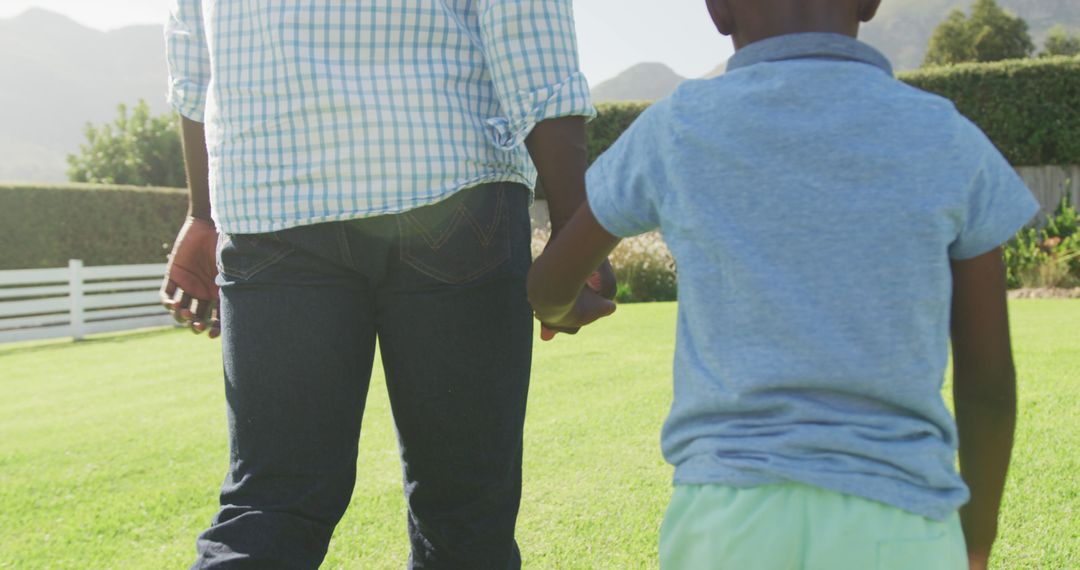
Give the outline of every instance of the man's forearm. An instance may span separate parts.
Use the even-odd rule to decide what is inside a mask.
[[[189,216],[208,221],[212,220],[209,192],[208,158],[205,139],[204,124],[181,116],[181,134],[187,179],[189,191]]]
[[[558,233],[569,221],[586,198],[585,185],[585,174],[588,166],[587,159],[585,117],[569,116],[542,121],[536,125],[526,140],[526,144],[537,170],[546,195],[553,232]]]

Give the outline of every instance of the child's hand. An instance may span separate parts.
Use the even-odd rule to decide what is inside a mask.
[[[614,297],[616,288],[614,274],[606,258],[620,240],[606,231],[595,219],[587,203],[584,203],[563,230],[534,262],[527,278],[527,295],[536,315],[543,325],[541,333],[542,340],[551,340],[557,332],[574,333],[579,328],[615,312],[615,304],[607,297]]]
[[[614,300],[616,287],[614,273],[609,261],[606,260],[597,271],[593,273],[585,283],[588,288],[597,293],[602,297],[609,300]],[[558,328],[550,327],[542,323],[541,326],[541,339],[545,341],[552,340],[557,334],[561,333],[573,335],[577,333],[580,327],[568,328]]]
[[[569,330],[576,330],[612,314],[617,309],[614,302],[601,296],[590,287],[586,286],[582,288],[581,292],[569,310],[560,314],[547,314],[537,311],[536,315],[542,325],[541,338],[545,341],[551,340],[557,332]]]

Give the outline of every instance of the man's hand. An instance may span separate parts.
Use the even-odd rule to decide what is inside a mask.
[[[540,121],[533,129],[526,140],[526,145],[539,174],[538,183],[545,189],[552,228],[551,244],[586,201],[585,174],[588,166],[585,127],[585,118],[580,116],[567,116]],[[588,287],[605,299],[613,301],[616,291],[616,279],[604,253],[602,263],[598,261],[587,269],[586,275],[593,274],[587,279]],[[542,340],[551,340],[558,333],[575,334],[580,327],[574,326],[561,327],[542,320],[541,336]],[[586,280],[582,279],[576,282],[571,294],[575,294]]]
[[[614,275],[607,257],[620,240],[606,231],[595,219],[587,203],[583,203],[573,218],[535,261],[529,273],[527,281],[528,296],[537,317],[543,325],[541,336],[543,340],[551,340],[557,332],[575,333],[580,327],[614,313],[615,305],[611,299],[616,290]]]
[[[563,332],[569,330],[575,331],[615,312],[616,306],[614,302],[599,295],[590,287],[583,287],[579,295],[569,310],[560,314],[537,311],[536,315],[543,325],[545,331],[556,331]],[[556,332],[551,332],[549,337],[542,340],[550,340]]]
[[[988,570],[988,555],[976,555],[969,553],[969,570]]]
[[[217,231],[213,223],[199,218],[189,217],[179,232],[169,259],[164,282],[160,293],[162,302],[178,323],[187,325],[197,334],[209,330],[210,339],[220,336],[220,322],[218,314],[218,288],[215,282],[217,274],[216,261]]]
[[[605,260],[598,270],[591,275],[585,284],[590,289],[604,299],[614,301],[617,290],[617,280],[610,262]],[[541,321],[541,340],[550,341],[559,333],[574,335],[580,330],[580,326],[572,327],[559,327],[554,324]]]

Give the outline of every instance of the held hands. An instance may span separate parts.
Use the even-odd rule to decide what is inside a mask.
[[[584,326],[610,315],[617,309],[613,301],[616,291],[616,281],[613,270],[609,262],[605,260],[598,270],[591,275],[569,311],[562,314],[550,314],[544,311],[537,311],[536,316],[541,322],[541,340],[550,342],[559,332],[574,335]]]
[[[179,232],[170,256],[163,285],[160,294],[163,305],[168,309],[178,323],[186,325],[197,334],[208,330],[210,339],[219,336],[221,327],[218,312],[218,288],[215,282],[217,274],[216,259],[217,231],[215,226],[209,221],[189,216]]]

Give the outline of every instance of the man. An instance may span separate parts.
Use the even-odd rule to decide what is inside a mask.
[[[360,423],[378,337],[404,468],[412,568],[507,569],[522,565],[513,531],[520,497],[522,433],[530,364],[532,319],[525,292],[530,236],[527,204],[537,173],[546,190],[556,234],[584,199],[584,121],[593,114],[585,79],[578,70],[571,0],[388,1],[345,2],[282,0],[243,2],[175,1],[166,31],[171,103],[182,115],[183,137],[191,196],[189,218],[177,238],[163,291],[166,304],[183,323],[222,339],[232,455],[218,514],[198,541],[196,568],[315,568],[322,562],[332,533],[352,496]],[[602,294],[613,296],[614,281],[607,263],[600,269]],[[215,276],[219,271],[221,323],[217,319]]]

